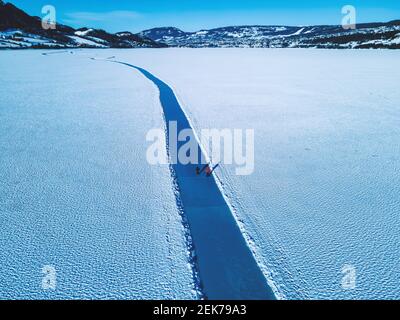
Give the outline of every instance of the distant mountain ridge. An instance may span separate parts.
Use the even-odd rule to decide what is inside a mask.
[[[197,48],[212,47],[223,48],[227,47],[274,48],[321,48],[344,49],[379,48],[400,49],[400,20],[383,23],[372,23],[358,24],[356,30],[346,30],[339,25],[301,26],[235,26],[218,28],[193,32],[186,32],[174,27],[165,27],[149,29],[136,34],[126,31],[113,34],[103,30],[88,28],[75,29],[58,23],[55,30],[46,30],[42,28],[41,18],[31,16],[10,3],[0,0],[0,49],[49,48],[148,48],[173,47],[188,47]]]
[[[109,33],[103,30],[85,28],[79,29],[75,29],[58,23],[55,30],[52,29],[46,30],[42,28],[42,23],[40,18],[31,16],[10,3],[4,3],[4,1],[0,0],[0,48],[22,49],[25,48],[144,48],[154,48],[165,47],[165,45],[129,32],[122,32],[114,34]]]
[[[344,48],[381,48],[400,49],[400,20],[384,23],[374,23],[358,24],[355,30],[346,30],[341,26],[324,25],[316,26],[235,26],[211,29],[194,32],[185,32],[174,27],[154,28],[140,32],[139,35],[149,38],[157,42],[162,43],[175,47],[191,47],[195,48],[204,47],[251,47],[268,48],[272,47],[279,48],[333,48],[337,49]]]

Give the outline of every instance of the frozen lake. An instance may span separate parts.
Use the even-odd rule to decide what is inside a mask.
[[[172,87],[196,131],[205,128],[251,128],[255,130],[255,173],[248,176],[235,176],[235,167],[222,164],[216,175],[258,264],[279,298],[296,299],[400,299],[400,254],[398,247],[400,240],[400,93],[398,83],[400,51],[367,51],[243,49],[168,49],[163,50],[89,50],[43,56],[40,51],[18,52],[1,52],[0,157],[0,260],[4,261],[0,274],[0,298],[68,298],[194,298],[192,272],[188,263],[184,232],[176,204],[168,166],[148,166],[145,157],[147,144],[144,138],[148,129],[163,126],[163,117],[156,87],[136,71],[128,67],[90,58],[111,58],[145,68]],[[57,270],[57,289],[54,293],[40,288],[43,265],[54,265]],[[352,267],[356,275],[355,288],[343,287],[345,265]]]

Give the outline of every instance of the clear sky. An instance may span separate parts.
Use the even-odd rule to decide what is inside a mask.
[[[353,5],[357,10],[357,22],[374,22],[400,19],[400,0],[307,0],[14,0],[4,1],[12,3],[31,14],[40,16],[42,7],[46,5],[53,5],[57,11],[57,22],[66,24],[76,28],[85,26],[105,29],[112,32],[123,31],[131,31],[136,32],[153,27],[168,26],[174,26],[189,31],[235,25],[249,25],[253,24],[266,25],[301,25],[324,24],[340,24],[342,19],[341,8],[345,5]]]

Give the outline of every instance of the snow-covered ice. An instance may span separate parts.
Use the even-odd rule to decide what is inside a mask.
[[[157,93],[149,82],[127,68],[110,63],[102,63],[60,51],[45,56],[39,51],[6,51],[0,53],[0,229],[0,299],[68,299],[72,298],[189,299],[195,298],[183,226],[177,207],[168,167],[148,165],[145,157],[147,145],[145,138],[147,130],[164,125]],[[43,290],[43,266],[53,266],[56,271],[56,290]]]
[[[400,298],[400,252],[398,248],[400,241],[400,93],[399,86],[400,52],[383,50],[352,50],[218,49],[169,49],[138,51],[115,51],[116,59],[133,63],[147,69],[173,87],[197,131],[203,128],[255,128],[255,174],[245,177],[235,175],[235,166],[223,166],[219,174],[223,187],[235,209],[237,218],[266,275],[273,280],[281,297],[289,298],[336,299],[346,298],[351,299]],[[355,289],[341,287],[347,275],[341,272],[346,265],[351,265],[356,270]]]
[[[141,50],[75,50],[73,54],[41,55],[37,52],[1,52],[0,204],[1,211],[0,260],[5,262],[0,272],[1,297],[121,297],[136,298],[193,297],[191,271],[188,266],[182,226],[176,206],[168,167],[150,167],[144,160],[146,144],[143,138],[148,129],[164,126],[156,87],[132,68],[104,61],[87,59],[109,57],[144,68],[172,87],[196,132],[203,128],[255,128],[255,173],[249,176],[235,176],[235,166],[222,165],[217,175],[243,233],[261,268],[280,298],[337,299],[400,299],[400,254],[398,247],[400,240],[400,130],[399,51],[264,49],[173,49]],[[54,265],[57,269],[57,291],[44,293],[40,287],[42,265]],[[356,273],[355,288],[343,287],[345,265],[353,267]]]

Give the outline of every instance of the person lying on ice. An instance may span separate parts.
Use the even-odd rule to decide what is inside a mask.
[[[212,174],[212,170],[210,166],[208,164],[205,169],[205,172],[207,176],[210,176]]]
[[[211,170],[209,164],[206,164],[200,171],[200,169],[197,165],[196,170],[196,175],[200,175],[203,171],[206,171],[207,174],[207,170]]]
[[[211,168],[209,164],[207,164],[203,167],[204,168],[200,170],[200,168],[198,167],[196,167],[196,175],[200,175],[204,170],[206,174],[206,176],[208,176],[208,177],[212,175],[212,174],[215,170],[215,169],[219,167],[219,164],[218,164],[213,168]]]

